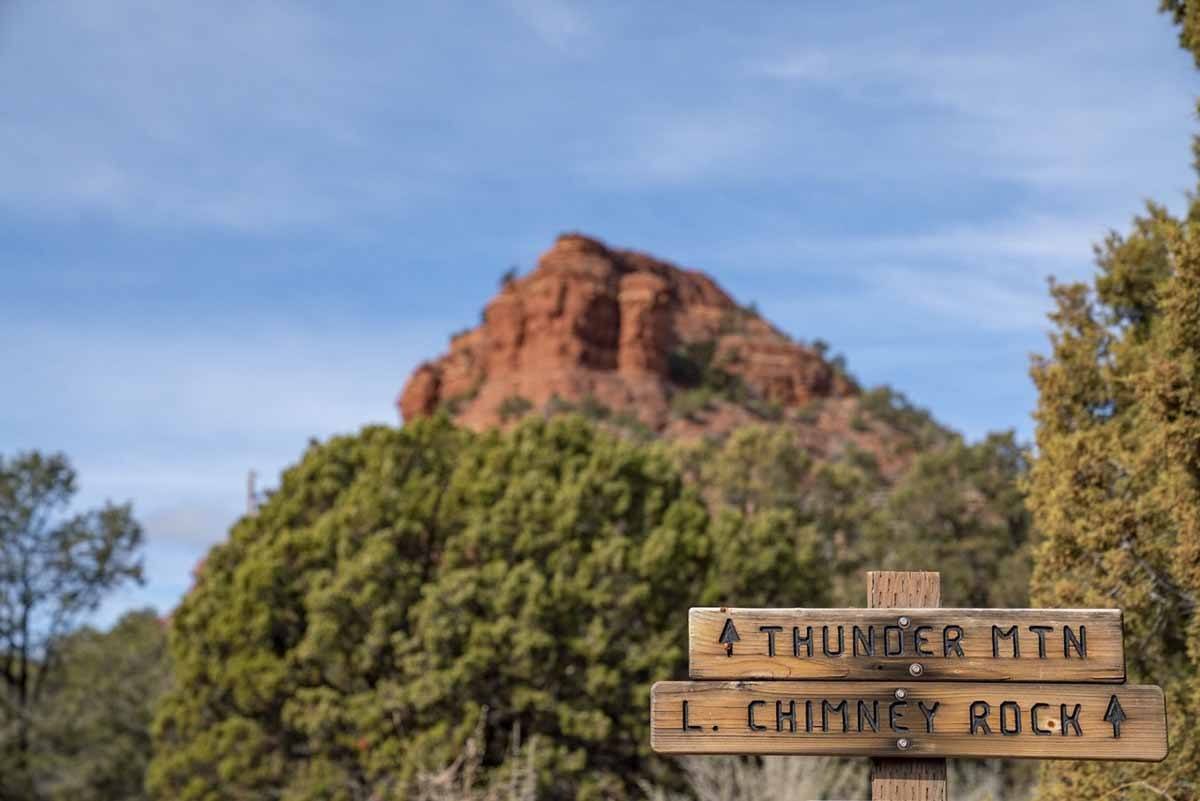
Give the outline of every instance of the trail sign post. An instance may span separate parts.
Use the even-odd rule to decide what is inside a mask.
[[[1120,610],[942,609],[938,573],[868,573],[869,609],[692,609],[689,616],[691,681],[660,682],[652,689],[651,736],[653,750],[667,754],[817,754],[873,757],[872,799],[945,799],[945,757],[1044,758],[1157,761],[1167,756],[1164,697],[1157,686],[1126,686]]]

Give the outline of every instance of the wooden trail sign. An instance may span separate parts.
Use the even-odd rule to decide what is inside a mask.
[[[691,682],[659,682],[651,690],[651,745],[656,752],[667,754],[796,754],[872,756],[871,798],[877,801],[947,801],[945,757],[995,757],[1159,761],[1168,754],[1165,705],[1161,688],[1126,685],[1120,610],[941,609],[938,572],[869,571],[867,575],[868,609],[801,609],[697,608],[689,611],[690,667]]]
[[[1125,668],[1120,610],[990,609],[919,608],[905,609],[800,609],[694,608],[689,611],[689,676],[694,679],[810,679],[1124,682]]]
[[[1044,684],[929,682],[910,683],[827,681],[705,681],[701,682],[661,682],[652,687],[651,740],[654,751],[672,754],[798,754],[906,757],[1000,757],[1159,761],[1167,755],[1164,696],[1158,687],[1096,684]]]

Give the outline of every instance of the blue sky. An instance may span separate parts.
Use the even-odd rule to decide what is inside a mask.
[[[256,468],[268,486],[309,440],[376,421],[395,422],[393,399],[416,361],[442,351],[450,332],[473,323],[506,267],[529,268],[558,232],[577,229],[707,271],[798,339],[827,339],[866,384],[890,383],[970,437],[1006,427],[1031,436],[1028,355],[1045,349],[1046,277],[1082,278],[1091,272],[1091,245],[1154,198],[1178,209],[1194,181],[1189,166],[1197,79],[1170,26],[1147,2],[1024,4],[852,4],[661,4],[551,0],[409,4],[105,2],[8,2],[0,6],[0,368],[9,381],[0,416],[0,450],[66,450],[81,471],[81,503],[131,499],[147,528],[148,584],[112,599],[100,620],[136,604],[169,609],[188,585],[190,569],[242,508],[246,470]]]

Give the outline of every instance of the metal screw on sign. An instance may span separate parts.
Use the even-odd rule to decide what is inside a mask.
[[[902,628],[906,628],[910,625],[910,621],[909,617],[905,616],[898,617],[898,625]]]
[[[923,673],[923,666],[919,663],[912,663],[909,667],[909,672],[912,676],[917,677],[921,676]]]
[[[907,692],[904,688],[899,688],[895,690],[894,697],[898,700],[904,700],[907,696]]]
[[[910,747],[910,743],[909,739],[905,738],[901,738],[896,741],[897,747],[901,750],[906,750]]]

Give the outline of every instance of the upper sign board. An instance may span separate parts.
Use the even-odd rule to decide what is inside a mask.
[[[763,609],[726,607],[689,610],[689,673],[692,679],[820,679],[919,681],[1123,682],[1126,676],[1120,609],[1002,609],[946,608],[888,609]]]

